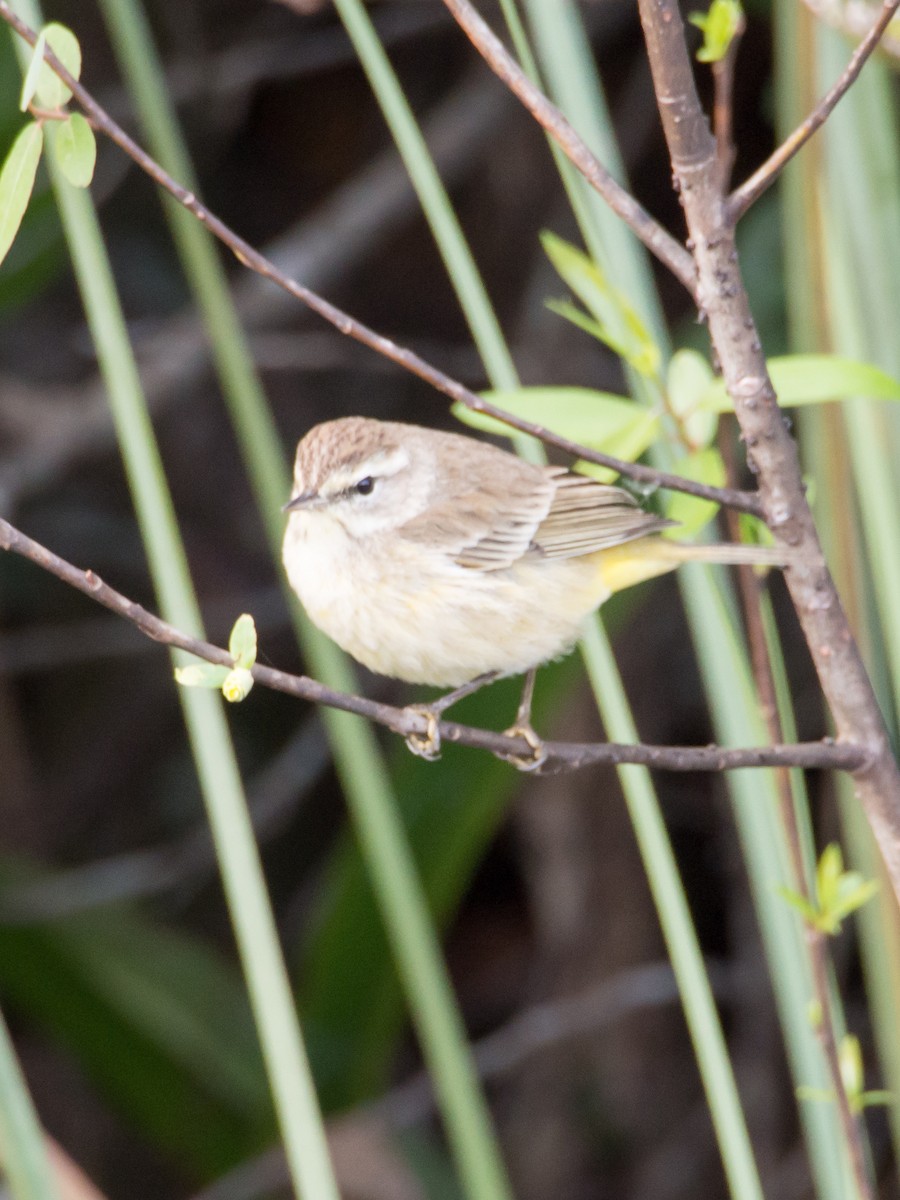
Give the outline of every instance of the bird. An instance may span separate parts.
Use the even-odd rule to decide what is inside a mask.
[[[410,749],[428,759],[440,755],[438,719],[447,708],[480,686],[504,676],[526,675],[522,701],[510,732],[524,737],[534,754],[514,765],[531,768],[542,761],[543,745],[531,725],[530,714],[536,668],[571,651],[586,618],[614,593],[690,561],[785,565],[785,552],[773,546],[680,543],[661,535],[674,523],[642,508],[629,491],[559,466],[539,466],[475,437],[403,423],[355,416],[326,421],[313,427],[298,443],[282,553],[287,577],[312,622],[356,660],[376,673],[411,683],[453,689],[429,704],[408,706],[427,716],[427,733],[407,738]]]

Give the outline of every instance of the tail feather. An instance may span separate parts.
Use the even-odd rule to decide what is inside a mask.
[[[598,559],[602,582],[611,594],[638,583],[673,570],[680,564],[692,561],[728,565],[752,565],[776,567],[788,566],[795,559],[791,551],[781,547],[730,543],[690,544],[656,536],[651,536],[600,551]]]

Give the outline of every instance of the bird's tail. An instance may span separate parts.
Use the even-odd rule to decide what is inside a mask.
[[[683,563],[694,561],[714,564],[788,567],[795,557],[790,550],[782,547],[732,543],[710,543],[696,544],[679,542],[663,537],[651,536],[600,551],[600,566],[603,582],[610,592],[617,592],[644,580],[666,573]]]

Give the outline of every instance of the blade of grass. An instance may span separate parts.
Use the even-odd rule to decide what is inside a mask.
[[[786,210],[785,243],[791,251],[794,343],[805,349],[850,348],[887,369],[897,369],[898,353],[891,326],[900,262],[895,248],[900,176],[896,147],[897,130],[890,76],[879,62],[871,62],[817,142],[789,168],[783,183],[792,206]],[[872,406],[858,400],[836,420],[833,414],[811,413],[802,422],[816,457],[817,517],[822,523],[830,559],[843,595],[848,598],[885,711],[898,712],[898,647],[895,598],[898,575],[895,458],[900,428],[895,412],[873,413]],[[885,893],[860,913],[862,958],[876,1041],[886,1086],[896,1094],[900,1084],[900,1055],[895,1034],[900,982],[896,906]],[[843,39],[790,4],[777,5],[780,43],[786,49],[777,87],[781,133],[796,125],[797,105],[791,103],[799,79],[808,93],[817,92],[843,67],[849,50]],[[848,780],[838,785],[843,825],[854,865],[868,877],[878,876],[882,866]],[[847,499],[846,447],[849,441],[859,513]],[[887,1111],[896,1155],[900,1158],[900,1115],[893,1104]],[[805,47],[798,70],[796,47]],[[860,563],[862,545],[866,548],[868,563]]]
[[[5,1019],[0,1012],[0,1164],[9,1184],[14,1200],[57,1200],[59,1191],[49,1165],[44,1134],[19,1065]]]
[[[223,879],[294,1183],[299,1195],[318,1200],[339,1200],[324,1132],[235,757],[219,696],[197,689],[180,689],[179,693],[221,867]],[[161,611],[172,623],[200,634],[202,625],[159,454],[91,197],[60,180],[51,154],[48,164],[84,307],[109,396],[112,412]],[[17,11],[35,27],[43,22],[36,0],[18,0]],[[17,42],[21,61],[27,64],[28,48]]]
[[[723,1034],[695,930],[649,770],[628,765],[617,769],[672,963],[719,1144],[731,1194],[744,1200],[762,1200],[763,1194]],[[590,622],[582,643],[585,662],[607,735],[617,741],[638,741],[638,735],[609,642],[599,620]]]
[[[824,1080],[824,1065],[817,1041],[802,1019],[809,990],[810,971],[806,951],[790,912],[771,904],[769,866],[774,854],[785,860],[784,836],[774,816],[767,823],[754,817],[752,806],[765,804],[771,815],[777,811],[777,795],[770,778],[761,772],[752,784],[745,773],[730,773],[727,782],[748,862],[790,1060],[798,1084],[812,1077]],[[712,668],[704,671],[704,681],[718,738],[727,745],[732,739],[752,741],[766,735],[760,728],[745,649],[734,639],[727,613],[734,610],[733,598],[725,599],[724,584],[699,571],[679,572],[679,582],[697,653]],[[561,5],[569,11],[569,21],[561,21],[556,11],[550,21],[537,0],[530,3],[536,35],[540,37],[540,54],[558,91],[554,97],[574,125],[602,144],[613,144],[609,117],[584,30],[573,5]],[[840,1128],[834,1113],[808,1104],[800,1110],[818,1184],[823,1194],[837,1200],[842,1190],[835,1148],[840,1142]],[[642,267],[625,267],[639,291],[629,297],[645,321],[658,328],[657,306],[644,250],[628,236],[606,227],[606,221],[597,236],[615,239],[620,253],[643,259]],[[572,86],[567,77],[573,61],[578,61],[591,86]],[[657,465],[671,466],[672,451],[660,445],[652,456]],[[614,172],[622,169],[614,157],[607,164]],[[747,685],[738,690],[732,681],[741,676]]]
[[[370,727],[349,715],[330,711],[326,716],[344,786],[425,1053],[435,1081],[461,1171],[473,1195],[505,1197],[503,1171],[490,1130],[490,1121],[468,1053],[465,1034],[428,917],[428,911],[384,765]],[[176,238],[211,333],[219,367],[271,543],[277,558],[281,537],[280,503],[289,490],[280,447],[219,267],[207,237],[190,215],[179,209],[172,213]],[[105,1],[104,11],[130,79],[134,80],[137,98],[155,155],[190,187],[193,173],[169,103],[142,9],[132,0]],[[298,615],[306,655],[313,673],[342,690],[357,691],[351,667],[333,644]]]

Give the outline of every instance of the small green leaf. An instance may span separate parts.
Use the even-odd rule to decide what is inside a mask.
[[[774,538],[771,531],[761,518],[749,513],[738,513],[738,523],[741,541],[754,545],[774,545]]]
[[[620,396],[584,388],[551,388],[535,387],[507,391],[485,392],[485,399],[517,416],[579,444],[623,457],[627,456],[608,449],[610,445],[627,443],[632,446],[636,457],[651,443],[658,433],[659,418]],[[511,428],[494,418],[471,410],[458,403],[453,406],[452,413],[467,425],[496,435],[508,437],[513,435]]]
[[[634,308],[623,294],[609,282],[596,263],[575,246],[546,231],[540,236],[544,249],[557,271],[590,313],[589,318],[568,302],[550,301],[548,306],[606,344],[643,376],[655,379],[659,376],[661,357],[660,350]]]
[[[659,417],[648,410],[644,410],[629,422],[625,423],[617,430],[610,433],[599,448],[605,453],[627,462],[635,462],[656,439],[659,433]],[[619,472],[611,468],[607,468],[586,460],[577,460],[572,469],[579,473],[588,475],[602,482],[614,482],[619,476]]]
[[[792,907],[798,911],[810,924],[814,924],[818,917],[818,912],[806,898],[792,889],[779,885],[776,889],[779,896]]]
[[[207,663],[199,663],[175,668],[175,679],[180,685],[190,687],[221,688],[231,672],[229,668],[222,665]]]
[[[76,80],[80,77],[82,59],[80,45],[76,36],[69,28],[59,23],[54,22],[44,26],[42,33],[57,59]],[[41,66],[35,91],[38,100],[45,109],[56,110],[62,108],[72,96],[71,90],[45,61]]]
[[[864,1081],[864,1074],[861,1049],[859,1041],[853,1034],[846,1034],[841,1040],[838,1053],[841,1079],[845,1090],[851,1102],[862,1093]]]
[[[822,910],[830,910],[836,897],[838,881],[843,871],[843,860],[841,848],[838,843],[829,843],[822,852],[817,868],[816,879],[818,906]]]
[[[40,125],[30,121],[18,134],[0,171],[0,263],[5,258],[16,236],[30,199],[43,145],[43,132]]]
[[[43,63],[46,40],[46,33],[42,31],[39,35],[33,49],[29,65],[24,78],[20,99],[20,111],[26,112],[34,97]]]
[[[696,55],[697,61],[711,63],[720,61],[726,54],[735,35],[743,24],[743,10],[738,0],[713,0],[707,13],[691,13],[687,19],[704,33],[704,43]]]
[[[94,133],[86,118],[79,113],[71,113],[67,119],[60,124],[52,143],[55,159],[62,173],[69,182],[80,189],[88,187],[93,177],[97,151]]]
[[[678,528],[671,531],[671,535],[679,540],[695,536],[712,520],[719,508],[718,504],[686,493],[674,492],[667,503],[665,516],[678,523]],[[725,468],[719,451],[713,448],[693,452],[673,465],[673,472],[693,481],[718,487],[723,486],[726,480]]]
[[[700,449],[710,446],[716,434],[718,423],[718,415],[702,407],[702,399],[714,379],[713,371],[705,358],[695,350],[683,349],[677,351],[670,361],[666,377],[666,389],[670,409],[679,421],[686,440],[691,446]]]
[[[255,665],[257,652],[257,633],[253,617],[249,614],[242,614],[235,623],[232,629],[229,641],[229,652],[233,657],[236,667],[248,669]]]
[[[874,365],[832,355],[801,355],[771,358],[768,362],[768,368],[781,407],[789,407],[834,401],[854,397],[900,401],[900,382]],[[733,406],[722,379],[718,377],[710,386],[701,401],[701,407],[718,412],[733,412]]]
[[[222,692],[226,700],[232,703],[242,702],[252,689],[254,682],[251,671],[243,667],[238,667],[229,672],[222,685]]]
[[[838,923],[845,918],[862,907],[879,892],[879,884],[877,880],[864,880],[862,876],[855,872],[847,872],[839,883],[838,892],[833,907],[833,913]]]

